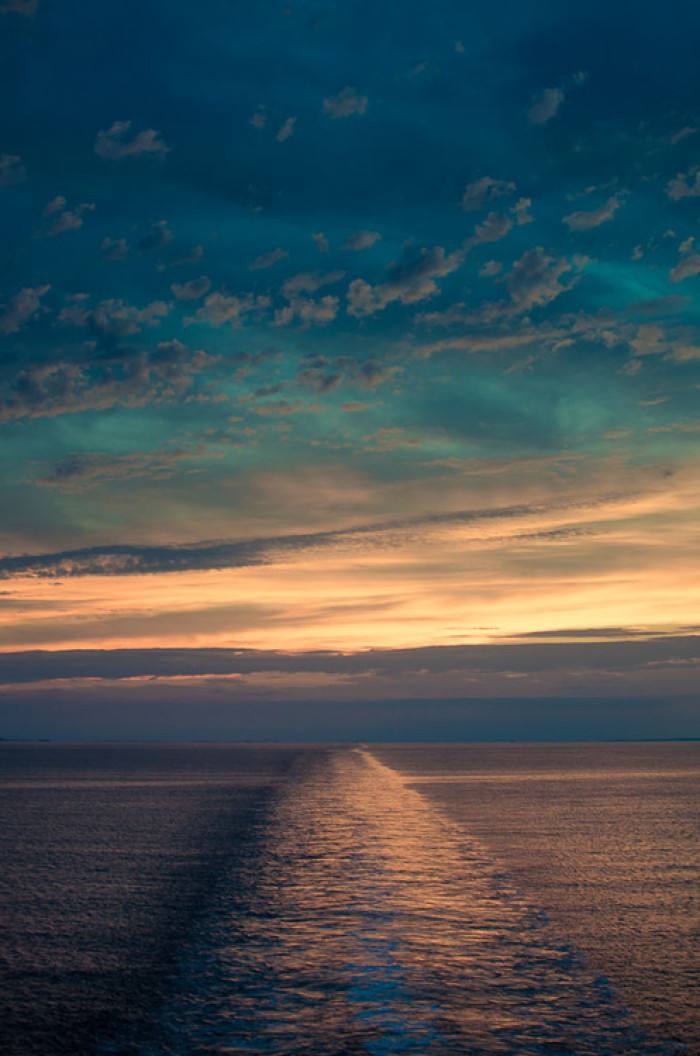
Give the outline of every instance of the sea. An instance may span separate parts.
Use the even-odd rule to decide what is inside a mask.
[[[390,745],[4,744],[0,745],[0,1048],[1,1056],[143,1056],[419,1054],[423,1056],[698,1056],[700,1052],[700,743]]]

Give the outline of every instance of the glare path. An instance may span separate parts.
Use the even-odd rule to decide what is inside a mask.
[[[635,1056],[678,1051],[649,1045],[616,1004],[605,980],[593,978],[572,950],[553,940],[544,923],[501,877],[483,846],[446,818],[395,772],[361,749],[342,749],[309,755],[281,795],[261,837],[261,852],[234,892],[223,890],[208,924],[183,962],[176,991],[162,1013],[163,1041],[141,1050],[146,1056],[255,1053],[294,1056],[401,1053],[536,1056]]]

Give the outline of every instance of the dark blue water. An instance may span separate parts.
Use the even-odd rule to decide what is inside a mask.
[[[0,1032],[3,1053],[50,1056],[74,1053],[191,1056],[207,1053],[336,1054],[352,1053],[499,1054],[570,1056],[698,1052],[698,954],[688,938],[698,897],[697,814],[700,752],[666,746],[626,746],[612,759],[603,746],[588,746],[567,760],[546,747],[434,749],[278,748],[78,748],[6,746],[2,789],[3,897],[8,924],[3,940],[3,1009]],[[620,946],[627,943],[627,973],[620,968]],[[676,1002],[650,1000],[665,990]]]

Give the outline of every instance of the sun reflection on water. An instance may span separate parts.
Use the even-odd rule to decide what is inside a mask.
[[[306,756],[286,785],[260,835],[260,852],[230,888],[222,888],[215,911],[182,964],[174,992],[162,1014],[163,1041],[144,1050],[147,1054],[268,1053],[289,1056],[402,1053],[603,1056],[675,1052],[650,1045],[629,1021],[604,980],[594,978],[574,952],[551,937],[543,920],[517,895],[478,840],[471,839],[390,769],[363,749],[340,749]]]

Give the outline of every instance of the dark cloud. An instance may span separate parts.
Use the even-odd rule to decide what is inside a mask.
[[[515,183],[498,179],[488,176],[484,176],[468,184],[465,188],[462,198],[462,208],[466,211],[474,211],[482,209],[495,199],[515,193],[516,189]]]
[[[238,326],[247,314],[264,312],[270,305],[270,298],[266,296],[255,296],[250,294],[238,295],[232,295],[218,291],[209,294],[194,316],[189,317],[185,320],[185,324],[204,323],[217,327],[227,324]]]
[[[372,389],[396,377],[400,372],[400,367],[371,359],[357,360],[347,356],[340,356],[332,358],[321,355],[312,355],[305,358],[297,375],[297,380],[302,384],[320,393],[330,392],[343,384],[354,384],[367,389]]]
[[[109,453],[83,452],[69,454],[57,461],[46,474],[36,479],[39,484],[68,491],[85,489],[107,481],[139,478],[160,479],[172,476],[182,464],[202,457],[204,450],[201,446],[194,448],[175,448],[119,455]]]
[[[87,328],[101,343],[105,343],[140,333],[145,328],[158,327],[162,319],[169,314],[170,305],[162,301],[154,301],[140,309],[120,299],[110,299],[102,301],[93,306],[82,296],[63,308],[58,316],[58,322],[62,325],[79,328]]]
[[[72,650],[53,652],[31,651],[0,654],[0,684],[24,684],[51,679],[77,679],[82,678],[113,679],[210,675],[251,674],[260,672],[301,673],[313,672],[334,675],[374,675],[394,678],[422,674],[432,675],[463,672],[520,672],[524,674],[543,672],[594,670],[632,671],[663,663],[695,661],[700,654],[700,636],[681,634],[621,641],[564,643],[558,642],[436,646],[401,649],[368,649],[356,652],[324,650],[288,653],[281,651],[225,648]]]
[[[136,249],[141,253],[147,253],[159,250],[173,241],[173,234],[170,228],[167,220],[160,220],[153,223],[150,228],[136,243]]]
[[[0,558],[0,579],[28,576],[44,578],[65,578],[88,575],[109,576],[176,572],[185,570],[245,567],[267,563],[280,554],[288,554],[331,545],[350,544],[365,537],[386,536],[409,529],[428,529],[433,526],[471,524],[490,521],[498,522],[551,511],[571,511],[572,515],[584,506],[574,503],[561,504],[508,506],[456,511],[302,534],[282,535],[231,541],[199,542],[191,544],[154,546],[124,545],[105,546],[23,556],[7,556]],[[598,500],[598,504],[608,501],[614,496],[606,496]]]
[[[456,270],[463,264],[465,255],[464,250],[457,250],[448,254],[442,246],[418,249],[407,245],[399,259],[389,268],[386,281],[374,287],[362,279],[354,279],[348,287],[348,314],[357,317],[370,316],[380,311],[396,300],[404,304],[411,304],[432,296],[438,292],[437,280]]]
[[[546,253],[543,247],[539,246],[525,252],[515,263],[503,281],[509,291],[514,309],[518,312],[526,312],[535,307],[543,306],[554,300],[573,286],[577,280],[578,272],[588,263],[587,258],[579,257],[570,260],[553,256]],[[565,281],[561,281],[563,276],[569,276]]]
[[[115,406],[138,407],[151,403],[183,399],[191,390],[196,377],[216,360],[203,351],[193,351],[177,340],[160,342],[155,349],[85,362],[58,360],[28,367],[6,386],[0,401],[0,422],[24,417],[37,418],[108,409]]]

